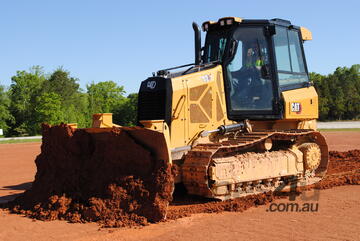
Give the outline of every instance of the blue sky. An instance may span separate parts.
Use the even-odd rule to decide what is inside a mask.
[[[17,70],[27,70],[34,65],[41,65],[48,74],[60,66],[71,72],[71,76],[78,78],[83,89],[91,82],[112,80],[125,87],[127,93],[137,92],[141,81],[147,78],[151,73],[163,68],[192,63],[194,58],[192,20],[201,23],[207,20],[215,20],[225,16],[235,16],[252,19],[281,18],[290,20],[293,24],[306,27],[313,32],[313,41],[306,42],[305,48],[309,70],[323,74],[331,73],[339,66],[349,66],[360,63],[360,35],[359,18],[360,1],[318,1],[314,0],[292,1],[240,1],[157,1],[73,0],[52,1],[46,0],[0,0],[0,85],[11,85],[11,76],[15,75]]]

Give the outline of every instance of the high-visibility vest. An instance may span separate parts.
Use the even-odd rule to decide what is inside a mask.
[[[263,64],[264,66],[264,61],[260,59],[257,59],[255,63],[255,66],[258,67],[260,66],[260,68]]]
[[[260,59],[257,59],[255,62],[255,63],[251,61],[247,61],[246,65],[245,66],[249,68],[250,67],[260,67],[264,65],[264,61]]]

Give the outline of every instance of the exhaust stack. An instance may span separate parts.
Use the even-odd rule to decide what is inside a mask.
[[[192,25],[194,31],[194,35],[195,51],[195,65],[197,65],[201,64],[201,34],[200,29],[197,23],[193,22]]]

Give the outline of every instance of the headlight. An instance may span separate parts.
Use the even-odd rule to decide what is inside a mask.
[[[204,31],[208,31],[211,25],[213,25],[217,23],[218,22],[211,21],[207,21],[203,23],[202,26],[202,30]]]
[[[239,23],[243,22],[242,21],[242,19],[237,17],[222,17],[224,18],[220,18],[218,21],[220,24],[220,26],[228,25],[232,25],[236,23],[234,22]]]

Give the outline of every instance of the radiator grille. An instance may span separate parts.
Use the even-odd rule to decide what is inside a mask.
[[[138,116],[139,120],[156,120],[165,119],[166,107],[166,90],[158,90],[160,91],[152,92],[140,92],[139,94],[138,105]]]

